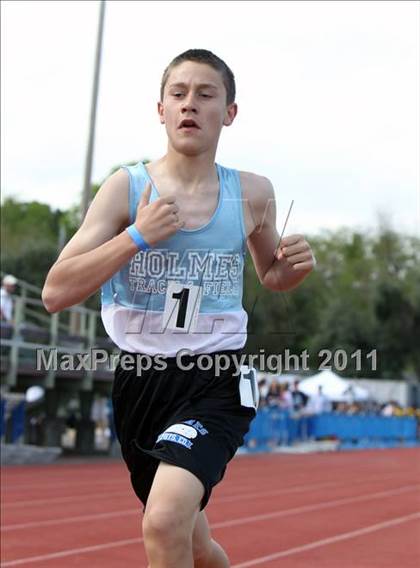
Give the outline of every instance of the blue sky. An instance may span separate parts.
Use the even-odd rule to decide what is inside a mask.
[[[419,2],[143,2],[107,1],[93,174],[93,181],[102,181],[116,164],[145,157],[155,159],[165,154],[166,135],[155,110],[162,71],[175,55],[193,46],[213,50],[233,69],[237,82],[239,113],[234,125],[222,132],[217,161],[226,166],[254,172],[269,177],[275,188],[278,205],[278,224],[281,229],[291,200],[295,201],[287,232],[298,231],[307,234],[343,226],[366,229],[376,227],[378,214],[388,217],[398,231],[420,233],[419,156]],[[7,1],[2,3],[2,178],[2,197],[12,195],[22,200],[38,200],[63,209],[79,202],[82,188],[99,2],[32,2]]]

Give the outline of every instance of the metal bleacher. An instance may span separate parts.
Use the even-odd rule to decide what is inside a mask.
[[[102,327],[99,312],[79,305],[51,315],[47,313],[42,303],[40,288],[22,280],[18,280],[18,292],[14,297],[14,323],[1,322],[1,348],[0,365],[2,388],[8,390],[18,390],[26,388],[32,384],[41,384],[46,388],[54,388],[57,381],[63,382],[69,379],[78,379],[78,386],[83,390],[92,390],[94,381],[112,383],[112,374],[107,365],[98,363],[96,370],[78,370],[46,369],[39,368],[37,357],[42,351],[46,357],[53,349],[58,354],[85,353],[95,349],[103,349],[109,354],[116,352],[116,347],[106,335]]]

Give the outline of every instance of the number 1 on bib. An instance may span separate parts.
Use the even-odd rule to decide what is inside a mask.
[[[192,332],[196,331],[197,323],[197,319],[201,302],[202,292],[202,287],[198,286],[169,281],[167,288],[163,318],[163,329],[167,329]]]

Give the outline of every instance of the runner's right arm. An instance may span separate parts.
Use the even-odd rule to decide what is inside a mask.
[[[80,228],[67,244],[48,273],[42,293],[42,299],[45,307],[51,313],[60,311],[68,307],[82,302],[95,292],[139,251],[137,247],[125,229],[129,223],[128,203],[129,199],[129,182],[128,173],[121,168],[106,180],[96,195]],[[135,224],[147,243],[152,246],[161,240],[166,239],[184,225],[175,219],[178,208],[173,197],[162,197],[149,204],[151,189],[150,184],[144,192],[138,206]]]

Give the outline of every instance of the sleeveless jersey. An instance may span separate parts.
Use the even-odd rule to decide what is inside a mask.
[[[238,349],[242,348],[246,341],[247,314],[242,305],[243,275],[246,247],[240,179],[237,171],[216,164],[220,187],[218,205],[212,217],[205,225],[195,229],[180,229],[172,236],[146,251],[140,251],[102,286],[102,320],[107,333],[119,348],[130,352],[173,357],[184,348],[196,354]],[[143,163],[139,162],[136,166],[124,166],[129,175],[129,208],[130,224],[135,222],[138,203],[147,183],[152,181]],[[159,198],[159,193],[152,183],[151,202]]]

